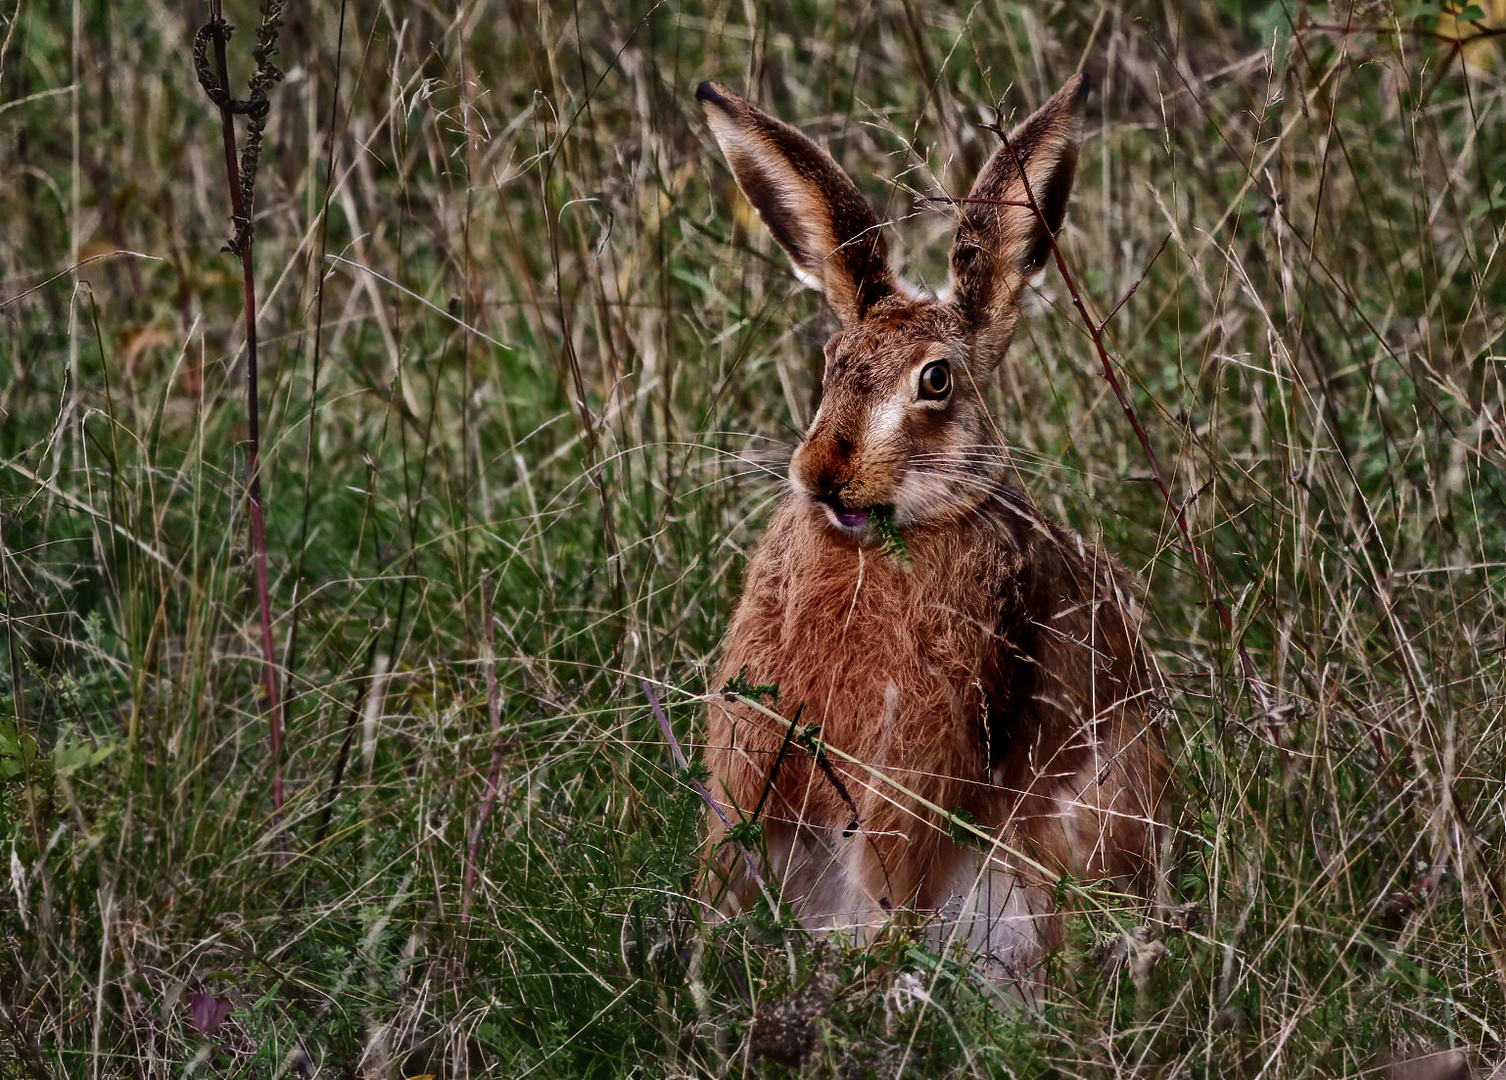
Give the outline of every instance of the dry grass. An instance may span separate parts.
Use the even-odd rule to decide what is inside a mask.
[[[153,3],[71,7],[21,0],[0,13],[0,836],[9,869],[0,892],[0,1076],[758,1075],[1356,1077],[1393,1055],[1457,1048],[1484,1074],[1506,1056],[1506,804],[1506,411],[1503,406],[1506,40],[1450,45],[1471,24],[1425,4],[1296,9],[1226,4],[935,8],[905,3],[598,7],[391,3],[342,11],[290,8],[256,202],[263,425],[275,649],[287,698],[285,819],[274,823],[245,516],[242,329],[216,118],[194,83],[187,50],[201,13]],[[741,88],[827,142],[902,232],[911,273],[939,285],[950,218],[929,196],[960,189],[990,148],[983,107],[1022,115],[1081,63],[1100,79],[1063,253],[1100,314],[1145,279],[1109,325],[1108,342],[1236,626],[1224,632],[1055,272],[997,384],[998,414],[1032,493],[1139,573],[1172,697],[1171,739],[1186,794],[1174,890],[1203,915],[1140,987],[1083,959],[1112,921],[1085,913],[1034,1009],[998,1008],[955,959],[930,956],[900,933],[873,955],[813,945],[754,918],[710,934],[691,900],[701,809],[674,769],[637,680],[660,685],[680,740],[692,743],[708,666],[794,437],[810,414],[827,316],[736,199],[690,97],[702,77]],[[460,918],[467,854],[494,754],[485,675],[483,573],[491,572],[502,783],[486,829],[469,925]],[[751,1052],[773,1015],[790,1024],[793,1066]],[[233,9],[232,75],[245,80],[255,12]],[[1249,650],[1269,708],[1240,674],[1235,642]]]

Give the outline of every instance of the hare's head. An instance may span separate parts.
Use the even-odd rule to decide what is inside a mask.
[[[884,228],[872,208],[829,154],[800,132],[711,82],[698,87],[709,124],[743,191],[792,260],[801,281],[822,291],[843,326],[826,344],[821,404],[790,465],[794,489],[823,504],[834,527],[856,537],[867,534],[875,515],[884,514],[900,527],[965,512],[986,497],[1002,464],[1002,452],[980,394],[981,382],[1001,362],[1019,322],[1019,293],[1051,255],[1051,238],[1061,225],[1073,179],[1081,128],[1077,108],[1088,87],[1079,74],[1004,139],[963,201],[951,259],[951,285],[940,298],[923,295],[899,279],[890,267]]]

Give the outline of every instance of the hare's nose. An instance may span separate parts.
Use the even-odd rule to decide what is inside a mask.
[[[809,481],[818,499],[835,504],[840,502],[841,492],[853,479],[853,470],[846,456],[829,455],[824,458],[811,461],[812,468],[809,475]]]
[[[854,478],[854,465],[855,441],[845,432],[823,425],[814,432],[798,450],[793,464],[797,478],[806,489],[819,500],[828,501],[838,498],[841,492]]]
[[[817,496],[823,501],[839,502],[841,493],[850,481],[850,475],[830,472],[822,472],[815,477],[815,485]]]

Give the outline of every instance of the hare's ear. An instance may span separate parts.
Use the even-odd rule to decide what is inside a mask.
[[[1018,323],[1018,296],[1027,280],[1043,266],[1051,253],[1051,238],[1061,226],[1074,177],[1082,125],[1078,108],[1091,86],[1085,74],[1074,75],[1052,98],[1011,132],[980,173],[964,205],[951,257],[954,302],[973,331],[987,344],[979,359],[997,361]]]
[[[825,150],[795,128],[764,113],[715,83],[703,82],[695,95],[704,105],[709,125],[741,188],[776,239],[790,255],[802,283],[821,290],[844,324],[857,322],[874,303],[895,291],[886,242],[879,220],[856,186]]]

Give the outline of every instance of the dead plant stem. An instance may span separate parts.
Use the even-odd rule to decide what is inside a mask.
[[[246,337],[248,454],[246,469],[246,483],[256,590],[260,611],[261,647],[273,775],[272,799],[274,819],[280,819],[284,799],[282,761],[282,719],[273,646],[263,506],[260,481],[260,442],[256,300],[252,255],[254,228],[243,196],[236,144],[233,106],[222,98],[219,103],[226,170],[236,230],[235,248],[241,259]],[[221,0],[211,0],[210,7],[215,68],[221,88],[229,88],[226,43]]]

